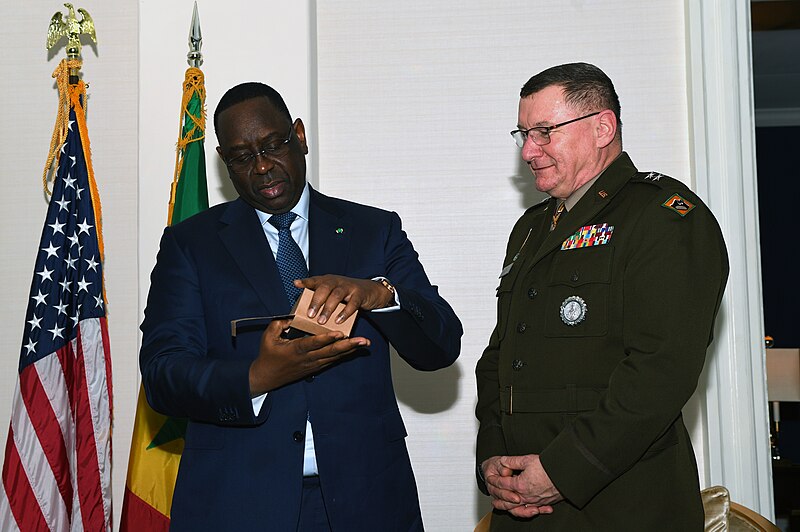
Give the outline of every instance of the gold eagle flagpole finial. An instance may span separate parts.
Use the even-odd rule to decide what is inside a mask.
[[[46,49],[50,49],[65,36],[68,38],[67,47],[67,61],[80,59],[82,45],[80,39],[82,34],[89,35],[93,42],[97,43],[94,23],[88,12],[82,8],[76,9],[81,16],[79,21],[75,15],[75,9],[71,3],[63,4],[69,10],[65,21],[62,12],[56,12],[51,19],[48,30]],[[73,67],[70,71],[70,84],[78,83],[78,69]]]

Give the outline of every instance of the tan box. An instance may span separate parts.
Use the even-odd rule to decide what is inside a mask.
[[[322,334],[333,331],[341,331],[345,336],[350,337],[358,313],[358,310],[342,323],[336,323],[335,317],[344,310],[346,304],[340,303],[327,322],[323,325],[317,322],[318,315],[314,318],[308,318],[308,309],[314,292],[309,289],[305,289],[294,305],[291,314],[275,316],[242,318],[231,321],[231,336],[236,337],[239,328],[264,328],[274,319],[291,319],[289,327],[311,335]]]
[[[296,302],[292,310],[292,320],[289,326],[312,335],[321,334],[333,331],[341,331],[344,335],[349,337],[351,333],[358,314],[358,310],[347,319],[341,323],[336,323],[335,319],[344,309],[346,305],[344,303],[340,303],[324,325],[317,322],[318,314],[313,318],[308,318],[308,309],[314,293],[312,290],[306,288]]]

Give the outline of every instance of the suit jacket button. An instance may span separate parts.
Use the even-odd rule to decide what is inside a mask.
[[[314,378],[315,378],[314,375],[311,375],[307,377],[306,376],[305,381],[309,383],[313,382]]]
[[[527,327],[526,323],[522,322],[519,322],[517,325],[517,332],[519,333],[523,333],[526,331]]]
[[[528,294],[529,299],[534,299],[538,294],[538,290],[534,288],[529,288],[527,296]]]
[[[295,431],[293,434],[293,440],[296,442],[303,442],[304,440],[304,433],[300,431]]]
[[[524,361],[517,359],[512,362],[512,369],[516,371],[520,371],[526,364]]]
[[[573,282],[574,282],[578,281],[579,277],[579,273],[576,271],[572,273],[571,280]]]

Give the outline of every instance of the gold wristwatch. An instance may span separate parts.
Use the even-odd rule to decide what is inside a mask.
[[[394,296],[396,292],[394,286],[385,278],[380,278],[375,281],[381,284],[390,291],[394,299]]]
[[[374,281],[382,285],[390,292],[391,296],[389,301],[384,308],[391,307],[396,305],[396,291],[393,285],[385,278],[375,278]]]

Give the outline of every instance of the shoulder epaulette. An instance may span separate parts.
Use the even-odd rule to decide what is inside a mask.
[[[630,180],[633,182],[646,183],[660,188],[663,192],[658,193],[657,200],[659,205],[683,217],[695,208],[698,202],[696,197],[686,185],[680,181],[666,175],[656,172],[639,172]]]
[[[666,175],[658,172],[637,172],[631,181],[647,183],[662,187],[663,188],[666,181],[673,181],[673,179]]]

